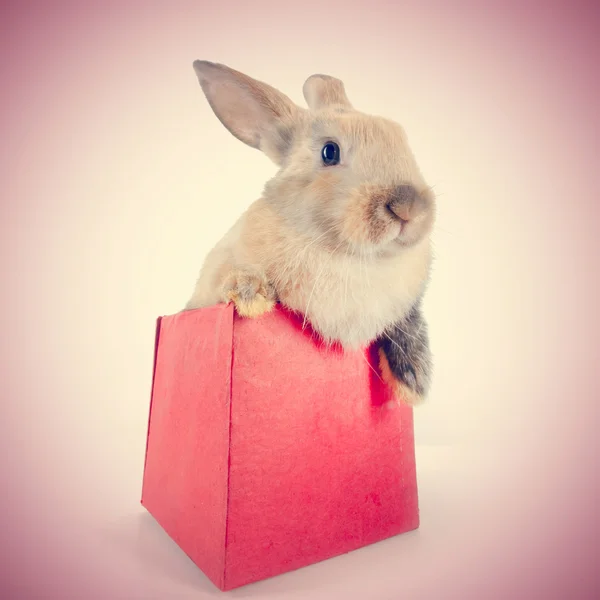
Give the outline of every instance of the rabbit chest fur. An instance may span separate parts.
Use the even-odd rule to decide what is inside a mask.
[[[262,274],[274,285],[276,297],[287,307],[302,314],[326,343],[340,342],[346,349],[364,347],[383,333],[385,329],[402,319],[423,292],[431,261],[430,243],[427,238],[399,254],[387,257],[355,251],[332,252],[318,244],[308,236],[301,236],[261,198],[250,207],[207,256],[192,297],[186,308],[199,308],[225,301],[219,284],[227,273],[239,266],[249,267]]]

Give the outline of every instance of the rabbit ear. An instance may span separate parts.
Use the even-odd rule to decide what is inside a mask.
[[[286,96],[271,86],[251,78],[224,65],[204,61],[195,60],[193,66],[206,98],[217,117],[234,136],[251,147],[260,149],[276,163],[281,164],[293,141],[293,134],[301,114],[304,110],[297,106]]]
[[[304,84],[303,89],[303,95],[310,109],[315,110],[332,105],[343,106],[353,108],[346,95],[344,85],[342,81],[330,76],[320,74],[316,74],[309,77]]]

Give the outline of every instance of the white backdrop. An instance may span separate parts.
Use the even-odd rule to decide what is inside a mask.
[[[355,107],[402,122],[425,176],[438,193],[435,267],[425,303],[435,361],[435,377],[429,401],[414,411],[422,522],[420,530],[348,555],[233,592],[232,596],[259,598],[564,598],[591,598],[597,548],[597,446],[591,426],[598,423],[596,371],[597,362],[598,248],[597,237],[598,76],[590,60],[598,47],[591,13],[554,9],[475,7],[375,2],[347,5],[335,1],[289,8],[277,3],[166,3],[161,7],[137,3],[13,9],[5,21],[1,151],[2,229],[2,471],[6,484],[3,519],[3,584],[13,598],[202,598],[218,593],[139,506],[156,317],[183,308],[205,255],[276,171],[267,158],[233,138],[215,118],[202,94],[191,65],[196,58],[222,62],[279,88],[300,104],[303,80],[316,71],[340,77]]]

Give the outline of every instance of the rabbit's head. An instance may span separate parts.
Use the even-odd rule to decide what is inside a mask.
[[[294,228],[330,250],[347,252],[348,248],[374,254],[394,254],[425,239],[431,231],[435,214],[435,197],[421,175],[402,128],[393,121],[361,113],[353,108],[346,95],[343,83],[338,79],[324,75],[313,75],[306,80],[302,90],[309,109],[301,108],[276,89],[225,66],[204,61],[194,61],[194,68],[207,99],[218,118],[233,135],[250,146],[262,150],[279,168],[278,174],[265,185],[265,200]]]

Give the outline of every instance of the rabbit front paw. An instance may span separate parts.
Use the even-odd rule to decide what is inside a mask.
[[[422,402],[426,397],[429,390],[432,366],[427,327],[418,304],[406,317],[388,329],[381,338],[379,351],[380,365],[383,380],[392,388],[397,399],[402,402],[413,406]]]
[[[237,269],[231,272],[224,281],[222,288],[223,295],[225,300],[233,302],[239,315],[243,317],[255,318],[272,310],[275,304],[276,298],[274,287],[269,283],[267,279],[262,273],[252,270]]]
[[[383,349],[379,348],[380,366],[380,370],[384,381],[390,386],[393,391],[394,395],[399,401],[411,406],[417,405],[424,401],[425,397],[425,391],[423,383],[420,380],[419,370],[414,368],[409,362],[405,362],[402,367],[397,364],[393,370]]]

